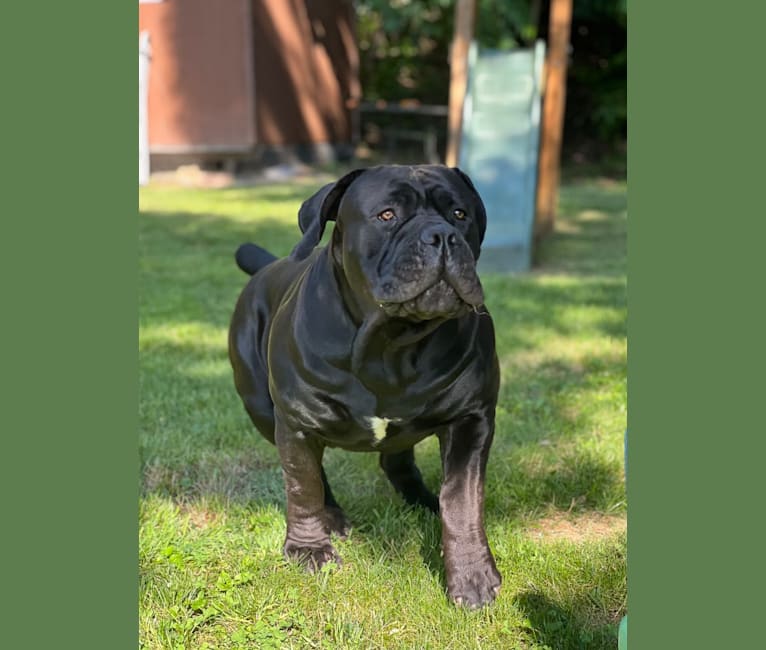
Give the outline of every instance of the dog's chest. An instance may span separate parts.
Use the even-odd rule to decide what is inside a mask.
[[[386,438],[388,433],[389,424],[393,423],[397,424],[402,421],[398,418],[391,418],[373,416],[366,418],[366,419],[373,436],[374,444],[378,444]]]
[[[368,409],[360,410],[346,407],[346,418],[340,419],[318,431],[328,444],[352,450],[365,451],[391,451],[412,446],[434,431],[433,427],[424,426],[419,413],[403,415],[401,411],[397,412],[383,409]]]
[[[456,402],[449,387],[436,387],[429,383],[430,390],[421,390],[415,385],[407,386],[408,390],[383,390],[379,392],[363,386],[360,382],[350,382],[354,389],[349,394],[338,392],[334,395],[337,404],[332,421],[327,421],[315,429],[329,444],[356,450],[389,452],[410,447],[426,437],[441,430],[454,416]]]
[[[432,430],[426,430],[417,423],[396,417],[382,417],[375,415],[373,416],[363,416],[355,420],[354,425],[343,442],[343,446],[348,446],[355,449],[371,451],[390,451],[409,447],[431,434]]]

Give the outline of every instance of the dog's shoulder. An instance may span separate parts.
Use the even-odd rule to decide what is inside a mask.
[[[310,269],[320,251],[318,248],[315,253],[302,260],[295,260],[289,257],[282,258],[273,262],[253,275],[243,289],[240,296],[240,302],[255,308],[271,312],[276,310],[286,297],[292,293]]]

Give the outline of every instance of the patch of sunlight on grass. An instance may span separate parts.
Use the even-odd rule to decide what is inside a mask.
[[[206,351],[219,351],[227,349],[227,342],[228,330],[223,328],[213,326],[207,323],[197,321],[179,322],[166,321],[160,324],[148,325],[139,330],[139,349],[145,349],[166,344],[183,344],[190,343],[196,348]]]
[[[177,213],[182,212],[189,215],[212,217],[222,216],[234,222],[243,223],[252,222],[265,217],[293,225],[297,224],[297,206],[320,187],[315,182],[302,185],[267,185],[255,187],[214,190],[206,190],[171,187],[145,187],[139,191],[139,208],[142,212],[169,213]]]
[[[544,349],[532,347],[506,353],[499,357],[501,361],[508,369],[521,368],[533,368],[547,361],[555,363],[562,360],[577,366],[585,366],[587,361],[601,358],[606,364],[624,364],[626,360],[627,343],[624,339],[618,338],[592,339],[594,338],[573,339],[567,336],[554,334],[546,339]]]
[[[602,211],[596,210],[584,210],[577,213],[576,217],[572,221],[575,223],[582,222],[604,221],[613,217]]]
[[[193,362],[187,365],[183,370],[183,374],[191,378],[203,379],[210,378],[221,378],[225,377],[228,379],[231,374],[231,367],[228,361],[217,361],[209,360],[202,362]]]

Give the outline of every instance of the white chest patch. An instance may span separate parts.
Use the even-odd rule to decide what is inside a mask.
[[[386,436],[387,429],[388,425],[392,420],[388,418],[381,418],[375,416],[367,418],[367,419],[375,437],[375,441],[378,442],[382,441]]]

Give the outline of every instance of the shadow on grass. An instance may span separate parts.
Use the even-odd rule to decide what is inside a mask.
[[[599,417],[607,407],[615,413],[622,403],[623,409],[627,366],[624,352],[616,347],[599,353],[585,353],[568,358],[540,358],[534,350],[525,358],[519,353],[515,359],[512,354],[501,359],[501,370],[504,376],[500,388],[494,448],[529,444],[550,445],[563,438],[572,440],[593,435],[600,431]]]
[[[558,604],[538,591],[526,591],[515,597],[516,606],[528,617],[536,642],[556,650],[602,650],[610,648],[617,649],[617,625],[594,612],[594,603],[586,597],[566,606]]]
[[[495,323],[498,356],[539,347],[542,336],[571,337],[575,339],[591,336],[610,338],[624,338],[628,332],[624,312],[627,300],[625,282],[618,279],[604,278],[583,280],[577,283],[561,282],[542,284],[527,278],[514,279],[494,276],[482,280],[485,290],[486,302]]]
[[[485,512],[487,525],[511,526],[543,516],[552,510],[577,513],[589,512],[606,513],[620,505],[624,497],[623,480],[619,463],[605,461],[593,453],[580,452],[569,454],[554,461],[545,461],[512,463],[496,453],[491,461],[492,465],[488,478],[488,492],[485,501]]]
[[[320,187],[325,183],[320,182],[308,181],[302,184],[279,186],[247,188],[249,187],[237,188],[225,188],[220,191],[223,197],[227,198],[247,200],[252,196],[259,203],[282,202],[294,202],[299,204],[308,198]],[[297,212],[296,214],[296,228],[297,226]]]
[[[235,265],[234,254],[239,244],[253,240],[278,255],[286,255],[300,235],[297,225],[291,228],[275,219],[260,220],[257,224],[250,224],[223,217],[175,213],[146,212],[142,214],[139,235],[139,318],[141,328],[169,323],[203,322],[217,328],[227,327],[238,295],[249,278]],[[221,342],[225,347],[225,336]]]
[[[565,274],[580,278],[590,276],[613,277],[624,276],[626,272],[627,246],[627,195],[624,182],[592,181],[574,183],[561,188],[559,214],[556,220],[554,234],[540,242],[535,251],[534,273]]]

